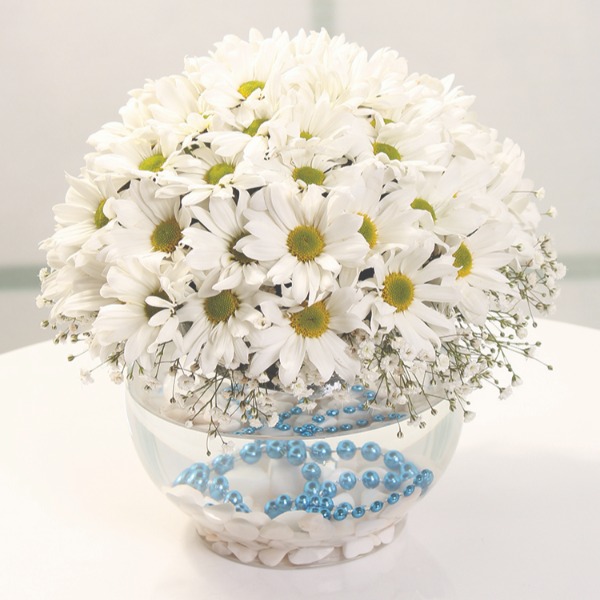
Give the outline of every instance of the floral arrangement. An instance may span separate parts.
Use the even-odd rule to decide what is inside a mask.
[[[452,79],[408,73],[405,61],[392,50],[380,50],[370,57],[364,49],[321,31],[290,37],[279,30],[266,40],[253,30],[248,42],[228,35],[208,57],[186,59],[184,73],[145,83],[120,111],[121,121],[108,124],[88,139],[93,148],[79,176],[70,178],[65,202],[55,207],[57,232],[44,242],[49,268],[42,271],[41,305],[51,304],[50,325],[58,340],[84,341],[97,364],[107,364],[115,382],[136,375],[152,388],[171,376],[170,403],[186,412],[190,426],[204,414],[216,428],[234,410],[254,424],[276,422],[280,391],[295,396],[307,410],[315,406],[315,390],[360,382],[374,391],[371,403],[405,408],[414,422],[421,420],[414,406],[446,400],[469,416],[467,394],[488,382],[505,397],[520,380],[510,365],[509,352],[531,356],[536,346],[525,339],[533,311],[548,312],[557,293],[556,282],[564,273],[547,236],[537,237],[536,229],[543,213],[539,206],[544,191],[523,178],[524,154],[512,140],[499,140],[496,131],[479,124],[470,110],[474,99],[452,85]],[[235,402],[217,405],[217,391],[226,385]]]

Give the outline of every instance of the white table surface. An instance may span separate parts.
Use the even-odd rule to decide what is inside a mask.
[[[186,516],[160,494],[143,471],[131,443],[123,402],[124,390],[99,375],[94,385],[84,387],[79,380],[79,364],[64,360],[69,348],[58,348],[47,342],[0,355],[1,404],[0,433],[0,597],[10,599],[238,600],[315,598],[320,599],[475,599],[550,599],[597,600],[600,596],[600,395],[597,379],[600,373],[600,331],[545,320],[533,334],[544,343],[538,354],[556,367],[552,373],[530,359],[520,370],[525,383],[507,400],[498,401],[491,392],[472,396],[478,417],[465,427],[453,463],[431,494],[410,513],[406,529],[398,540],[370,556],[336,567],[277,572],[236,564],[212,554],[201,544]]]

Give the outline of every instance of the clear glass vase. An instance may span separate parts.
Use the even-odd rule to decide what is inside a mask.
[[[446,468],[456,448],[463,420],[461,411],[451,411],[446,402],[436,406],[437,416],[428,418],[427,427],[409,426],[409,415],[372,405],[373,391],[354,385],[318,399],[315,407],[309,413],[291,397],[276,426],[258,428],[234,425],[233,430],[209,436],[207,427],[190,427],[165,415],[161,408],[160,393],[144,391],[141,386],[130,386],[127,407],[134,442],[143,464],[155,484],[191,518],[200,536],[215,553],[247,564],[283,568],[324,565],[357,558],[391,542],[402,529],[411,506],[430,491]]]

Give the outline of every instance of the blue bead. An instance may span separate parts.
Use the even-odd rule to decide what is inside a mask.
[[[217,476],[210,482],[209,487],[209,493],[212,498],[216,500],[223,500],[229,490],[229,483],[226,477],[222,476]]]
[[[404,463],[402,466],[402,474],[404,478],[411,477],[416,477],[419,473],[419,471],[416,466],[412,463]]]
[[[305,494],[300,494],[295,500],[294,502],[296,509],[300,510],[304,510],[308,507],[309,503],[309,497]]]
[[[368,470],[363,473],[361,478],[364,486],[369,489],[373,489],[377,487],[380,482],[380,478],[377,472],[372,470]]]
[[[292,414],[297,415],[302,413],[302,409],[298,406],[294,406],[290,411]]]
[[[312,420],[316,423],[321,423],[325,420],[325,416],[320,414],[312,416]]]
[[[352,414],[356,412],[356,407],[354,406],[347,406],[343,408],[343,412],[347,414]]]
[[[324,462],[328,460],[331,456],[332,451],[328,443],[323,441],[319,441],[312,445],[310,449],[310,453],[312,458],[319,461]]]
[[[335,417],[336,416],[339,414],[339,410],[337,409],[330,409],[326,411],[326,415],[329,416]]]
[[[375,461],[380,457],[381,453],[381,449],[379,445],[375,442],[368,442],[363,445],[361,449],[361,453],[364,459],[370,461]]]
[[[353,428],[352,424],[346,424],[348,423],[340,425],[340,429],[343,431],[348,431],[352,429],[354,429]]]
[[[288,461],[294,466],[298,466],[303,463],[306,459],[307,454],[306,449],[304,442],[297,440],[292,440],[289,444],[287,456]]]
[[[334,507],[334,503],[332,498],[328,497],[323,497],[321,500],[321,507],[325,509],[332,510]]]
[[[363,506],[356,506],[352,511],[352,516],[355,518],[360,518],[364,516],[366,511],[365,510]]]
[[[290,496],[286,494],[282,494],[277,498],[276,502],[278,507],[281,512],[286,512],[292,509],[293,504],[293,500]]]
[[[395,450],[389,450],[384,456],[384,463],[389,469],[394,470],[399,469],[404,462],[404,456],[399,452]]]
[[[317,495],[314,495],[310,497],[309,502],[309,507],[316,508],[320,511],[321,503],[321,497]]]
[[[223,454],[218,456],[213,459],[212,463],[212,467],[215,472],[220,475],[223,475],[234,467],[234,459],[232,455]]]
[[[245,462],[249,464],[255,464],[260,460],[262,453],[260,444],[257,442],[251,442],[244,445],[240,451],[240,455],[242,459]]]
[[[315,495],[319,493],[321,489],[321,487],[318,481],[310,480],[312,481],[307,481],[305,485],[304,486],[304,492],[310,496]]]
[[[320,511],[321,515],[326,519],[330,520],[331,518],[331,512],[330,510],[326,508],[322,508]]]
[[[237,506],[238,505],[242,503],[243,503],[243,499],[242,495],[239,491],[233,490],[229,492],[228,492],[225,497],[225,501]]]
[[[351,512],[353,508],[351,504],[348,502],[344,502],[340,504],[339,503],[338,508],[344,508],[348,511],[346,512]]]
[[[364,427],[368,425],[369,423],[370,422],[366,419],[360,419],[356,421],[356,425],[360,427]]]
[[[405,497],[411,496],[415,489],[415,486],[413,485],[408,485],[403,492]]]
[[[364,398],[365,396],[368,400],[372,400],[375,399],[376,395],[376,392],[372,390],[369,390],[364,393]]]
[[[390,504],[394,504],[398,502],[400,498],[400,495],[397,493],[395,492],[389,495],[388,502]]]
[[[420,474],[419,474],[413,479],[414,484],[420,487],[423,485],[423,476]]]
[[[284,457],[286,453],[286,443],[279,440],[269,440],[266,444],[266,453],[270,458],[275,459],[279,459]]]
[[[353,458],[356,452],[356,445],[352,441],[348,440],[344,440],[339,442],[337,446],[336,451],[339,457],[345,460],[348,460]]]
[[[333,512],[333,518],[338,521],[344,520],[347,517],[348,511],[345,507],[337,507]]]
[[[337,486],[334,482],[330,481],[324,481],[321,487],[321,495],[331,497],[337,495]]]
[[[290,424],[284,423],[277,427],[277,428],[282,431],[289,431],[291,428]]]
[[[183,482],[184,483],[196,489],[201,492],[204,492],[207,486],[208,482],[208,475],[203,472],[199,471],[185,471],[186,476]]]
[[[290,418],[291,416],[291,412],[287,411],[285,412],[280,414],[279,417],[284,420],[286,420]]]
[[[357,406],[359,407],[357,407],[359,411],[364,411],[368,410],[369,407],[364,403],[361,404]]]
[[[364,390],[364,386],[360,385],[356,384],[358,385],[353,385],[351,388],[352,391],[357,392],[361,392]]]
[[[322,508],[315,506],[311,506],[306,509],[306,512],[312,513],[316,514],[321,513]]]
[[[373,417],[374,421],[380,422],[385,420],[385,416],[381,414],[378,414]]]
[[[395,473],[388,472],[384,477],[384,485],[387,490],[392,491],[399,489],[402,483],[402,478]]]
[[[338,430],[339,429],[335,426],[328,426],[325,430],[329,433],[336,433]]]
[[[236,509],[236,512],[250,513],[250,508],[244,503],[240,503],[242,504],[237,505],[235,509]]]
[[[400,417],[399,413],[398,413],[393,412],[389,414],[388,417],[389,420],[398,420]]]
[[[301,470],[303,477],[308,481],[314,480],[318,480],[321,475],[321,469],[318,464],[314,463],[306,463]]]
[[[428,469],[424,469],[421,473],[423,480],[424,486],[428,486],[432,484],[434,479],[434,476],[433,472]]]
[[[280,514],[281,514],[278,506],[276,501],[275,500],[271,500],[266,503],[264,510],[265,513],[269,518],[273,519],[279,515]]]
[[[339,480],[339,484],[343,489],[348,490],[353,489],[356,484],[357,479],[354,473],[350,471],[346,471],[341,474]]]
[[[371,504],[370,509],[371,511],[376,513],[377,512],[381,511],[384,506],[382,502],[380,501],[375,501]]]

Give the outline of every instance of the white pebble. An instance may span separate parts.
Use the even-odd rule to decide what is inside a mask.
[[[240,544],[235,543],[231,542],[233,543],[229,543],[229,548],[236,557],[243,563],[250,563],[256,558],[258,553],[257,550],[252,549]]]
[[[289,549],[287,548],[282,549],[278,548],[269,548],[262,550],[258,553],[258,557],[261,562],[269,567],[273,567],[278,565],[283,559],[286,555]]]
[[[294,533],[291,528],[286,525],[275,522],[273,522],[263,527],[260,531],[260,536],[269,540],[286,540],[290,539],[294,537]]]
[[[344,558],[351,559],[369,552],[373,550],[374,544],[370,536],[366,536],[361,538],[356,538],[346,543],[343,548]]]
[[[388,544],[392,542],[395,536],[395,526],[391,526],[381,531],[377,535],[380,541],[384,544]]]
[[[254,525],[240,518],[235,518],[225,523],[225,530],[234,537],[246,541],[252,541],[259,537],[259,529]]]
[[[327,547],[312,547],[302,548],[289,553],[288,558],[292,564],[299,565],[309,564],[317,562],[325,558],[335,549],[332,545]]]

